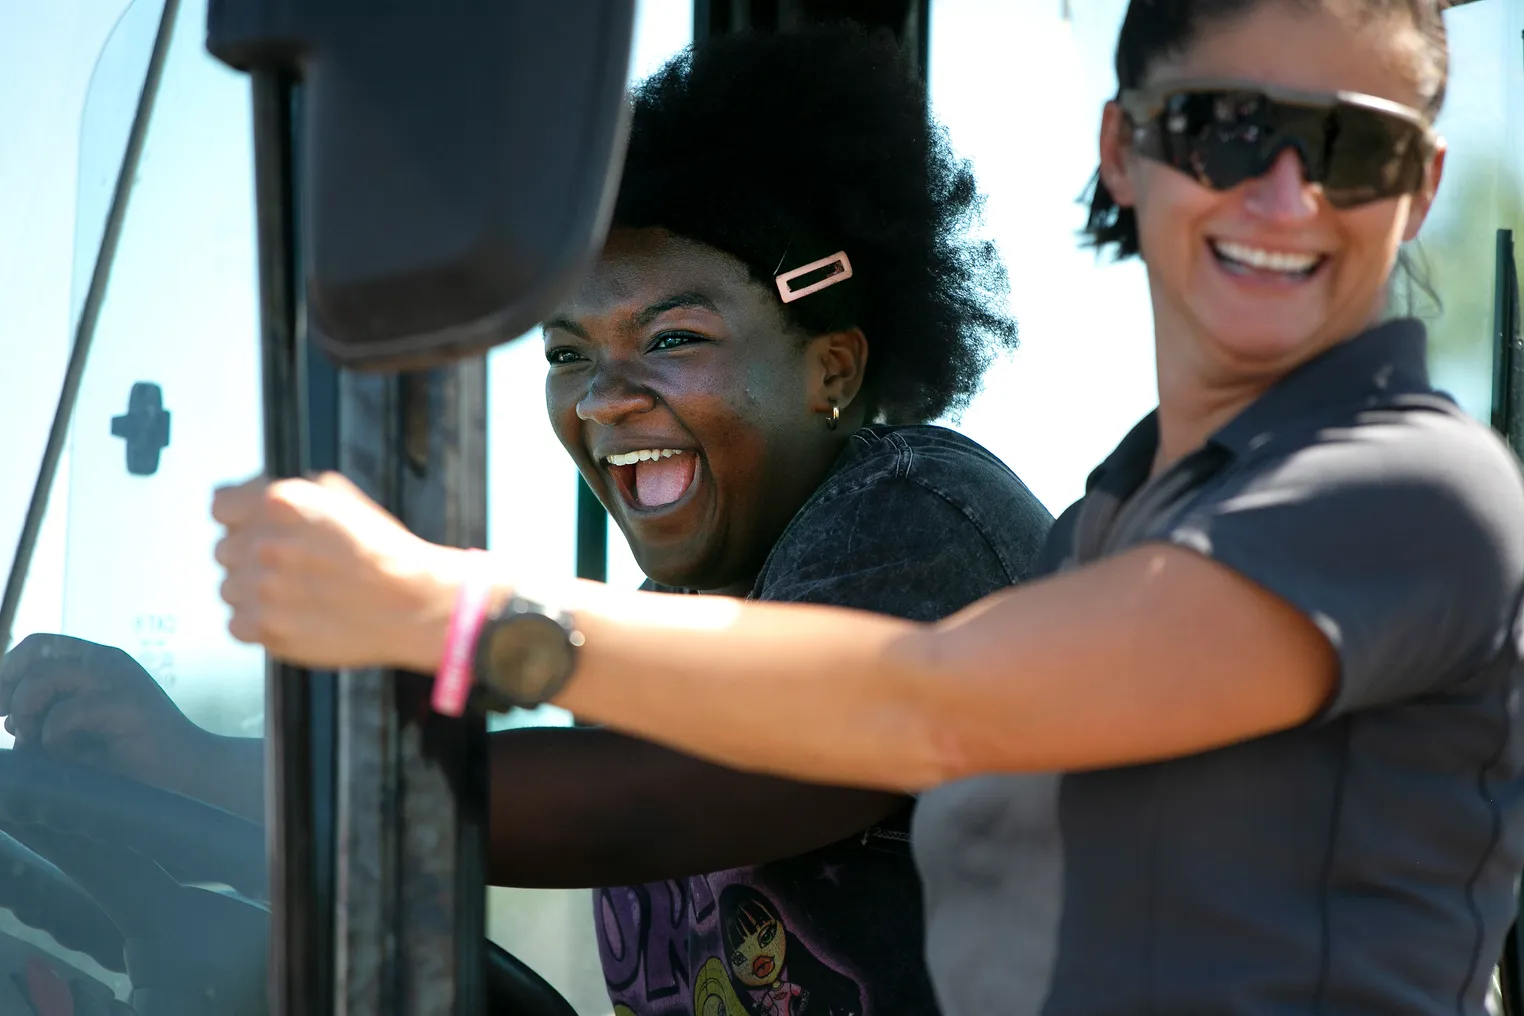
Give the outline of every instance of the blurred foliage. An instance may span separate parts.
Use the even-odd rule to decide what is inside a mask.
[[[1473,149],[1451,153],[1435,207],[1417,240],[1403,249],[1404,268],[1398,271],[1391,292],[1391,313],[1419,317],[1429,325],[1432,361],[1439,381],[1463,382],[1455,393],[1474,416],[1487,417],[1492,373],[1497,229],[1514,228],[1516,249],[1524,250],[1524,187],[1511,178],[1511,171],[1503,151],[1479,152]]]

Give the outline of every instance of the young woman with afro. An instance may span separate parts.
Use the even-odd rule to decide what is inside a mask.
[[[595,270],[544,327],[548,409],[557,435],[626,537],[652,589],[847,606],[930,622],[1029,575],[1052,518],[1009,469],[973,441],[929,422],[968,403],[995,351],[1014,344],[1002,268],[991,246],[968,237],[979,206],[974,179],[930,119],[924,91],[891,39],[838,29],[714,40],[678,58],[634,92],[631,140],[612,231]],[[503,733],[494,740],[493,779],[501,779],[504,822],[493,822],[495,878],[512,884],[617,886],[597,893],[600,948],[613,1001],[635,1014],[880,1016],[936,1012],[924,964],[920,890],[908,844],[910,797],[740,774],[601,728]],[[762,695],[750,707],[790,724],[790,702]]]
[[[973,441],[929,422],[967,405],[993,355],[1015,344],[1004,271],[991,245],[969,239],[980,201],[973,177],[930,118],[924,90],[893,41],[845,28],[718,39],[685,52],[634,92],[628,157],[607,247],[580,289],[544,324],[547,406],[555,432],[626,537],[652,589],[849,606],[924,622],[943,618],[1030,575],[1052,518],[1007,467]],[[606,979],[617,1011],[641,1016],[920,1016],[937,1011],[924,963],[921,889],[907,840],[912,797],[738,773],[602,728],[508,730],[491,736],[492,880],[522,887],[599,887],[595,916]],[[77,727],[96,689],[105,761],[131,775],[259,818],[262,808],[260,741],[214,738],[192,726],[127,655],[58,636],[35,636],[9,657],[1,690],[19,742],[41,739],[51,683],[72,699]],[[790,725],[791,702],[762,694],[748,706]],[[70,668],[28,666],[31,658],[69,658]]]

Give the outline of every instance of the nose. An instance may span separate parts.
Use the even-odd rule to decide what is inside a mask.
[[[1287,148],[1280,153],[1267,173],[1248,182],[1245,203],[1246,210],[1257,217],[1278,222],[1291,222],[1315,217],[1318,209],[1315,187],[1306,180],[1301,159],[1295,150]]]
[[[613,426],[628,416],[652,410],[657,400],[647,388],[633,382],[625,372],[616,366],[601,366],[593,374],[584,393],[576,404],[577,417],[583,421]]]

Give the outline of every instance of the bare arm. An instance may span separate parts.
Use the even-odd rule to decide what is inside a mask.
[[[1324,709],[1363,709],[1427,694],[1484,663],[1513,624],[1524,570],[1524,484],[1508,449],[1467,422],[1428,417],[1409,426],[1356,431],[1238,473],[1221,495],[1195,504],[1173,531],[1184,545],[1148,544],[990,597],[936,626],[833,608],[623,593],[579,583],[558,597],[527,587],[524,594],[572,611],[585,636],[578,671],[558,701],[579,715],[727,765],[822,783],[913,790],[981,772],[1083,770],[1187,755],[1294,727]],[[430,671],[438,663],[460,582],[478,558],[421,542],[338,477],[320,482],[255,483],[220,492],[214,512],[229,528],[217,556],[227,567],[232,634],[309,665],[345,666],[385,662]],[[787,720],[762,705],[787,703]]]
[[[1333,646],[1305,614],[1224,566],[1176,546],[1150,545],[996,595],[935,626],[835,608],[619,592],[580,582],[557,597],[529,587],[524,594],[572,610],[586,637],[577,674],[558,702],[580,716],[727,765],[806,781],[907,791],[982,772],[1082,769],[1183,755],[1288,728],[1310,718],[1331,695],[1339,673]],[[389,664],[429,672],[438,664],[458,589],[476,557],[420,541],[340,478],[327,476],[322,483],[257,483],[219,492],[215,513],[230,529],[216,553],[230,573],[222,594],[234,608],[229,630],[239,639],[261,642],[275,655],[315,666]],[[787,721],[760,703],[788,703]]]
[[[1312,717],[1331,694],[1337,675],[1336,656],[1322,632],[1292,607],[1220,565],[1181,548],[1152,544],[1087,567],[997,594],[934,627],[839,609],[610,592],[584,583],[562,598],[586,636],[577,674],[558,702],[579,715],[726,764],[799,779],[913,791],[976,773],[1086,769],[1185,755],[1288,728]],[[441,652],[444,626],[437,620],[419,625],[406,664],[425,669]],[[789,723],[755,706],[761,688],[769,700],[790,703]],[[444,592],[435,613],[447,618],[450,595]]]
[[[491,877],[494,884],[527,887],[578,887],[632,884],[738,867],[801,854],[860,832],[907,803],[900,795],[806,784],[734,771],[605,729],[542,728],[507,731],[491,735]]]

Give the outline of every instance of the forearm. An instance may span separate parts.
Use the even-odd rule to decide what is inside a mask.
[[[907,793],[943,782],[948,776],[941,726],[928,712],[926,690],[940,684],[933,627],[852,609],[613,590],[600,583],[578,581],[552,588],[497,588],[493,600],[500,603],[513,592],[572,614],[584,637],[574,678],[555,703],[583,718],[726,766],[800,780]],[[461,579],[471,568],[461,551],[431,547],[431,567],[410,583],[409,621],[376,629],[374,661],[427,673],[437,669]]]
[[[525,595],[570,610],[585,637],[575,675],[556,703],[581,716],[729,766],[810,781],[911,792],[978,773],[1069,770],[1131,764],[1184,755],[1289,728],[1315,715],[1336,683],[1339,662],[1327,638],[1298,611],[1215,562],[1178,547],[1150,546],[997,594],[932,627],[844,609],[620,592],[583,582],[555,597],[527,588]],[[441,656],[454,586],[433,580],[419,622],[379,650],[414,668],[432,669]]]
[[[1191,754],[1290,728],[1315,716],[1335,686],[1339,661],[1326,637],[1298,611],[1215,562],[1180,548],[1150,545],[1091,566],[1002,591],[931,627],[838,610],[710,601],[675,614],[660,601],[638,603],[595,590],[577,602],[589,652],[562,698],[566,708],[729,764],[808,779],[915,790],[982,773],[1081,770],[1142,763]]]
[[[727,869],[804,853],[853,834],[884,818],[906,802],[900,796],[799,783],[734,771],[605,729],[539,729],[505,731],[491,736],[491,877],[494,884],[527,887],[579,887],[630,884]]]
[[[931,679],[930,627],[866,612],[709,598],[683,601],[677,614],[670,596],[612,594],[589,583],[578,588],[575,617],[586,638],[575,677],[557,703],[585,717],[730,765],[785,777],[908,792],[941,782],[945,768],[921,689]]]

